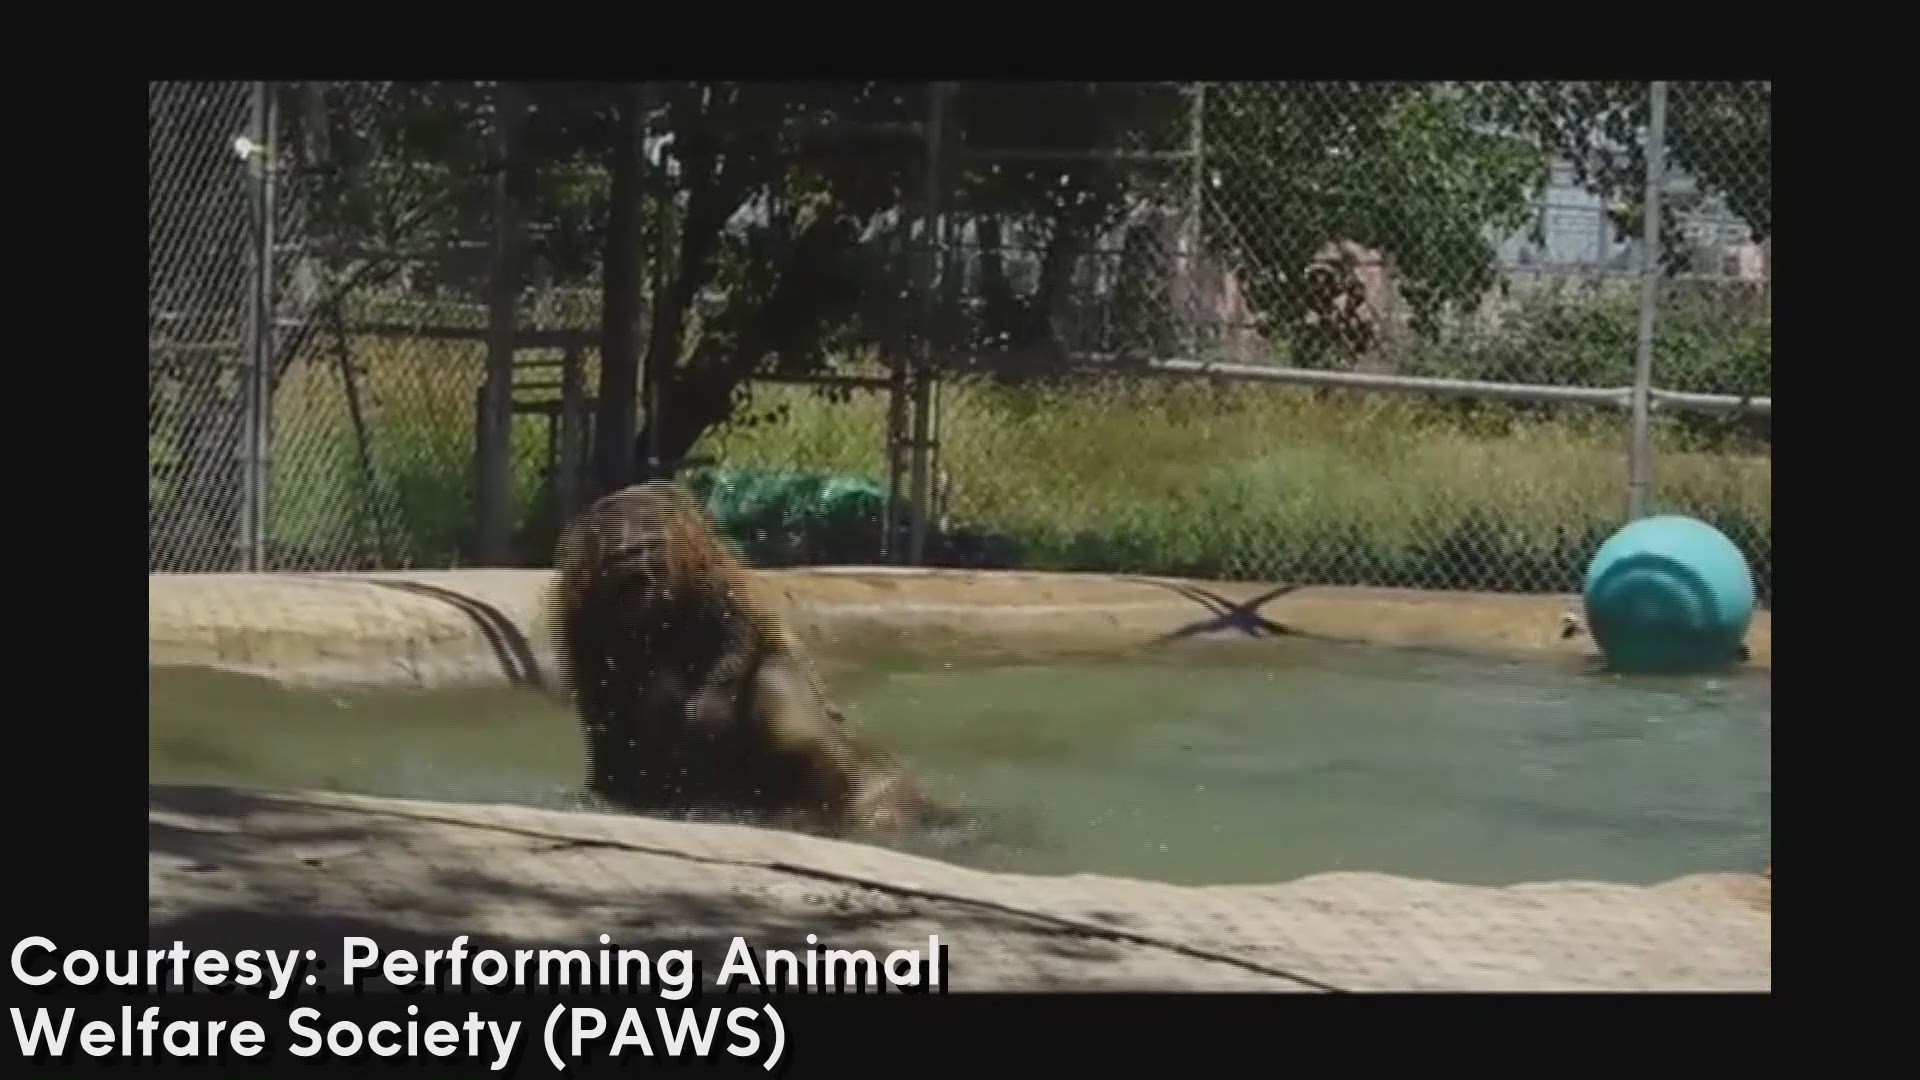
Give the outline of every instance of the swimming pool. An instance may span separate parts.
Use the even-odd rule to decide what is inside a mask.
[[[833,676],[850,716],[905,758],[939,797],[977,812],[982,827],[962,839],[910,838],[902,846],[980,868],[1038,873],[1093,873],[1195,884],[1279,881],[1328,870],[1368,870],[1472,884],[1575,878],[1645,884],[1703,870],[1758,870],[1770,853],[1771,675],[1745,671],[1715,678],[1622,679],[1575,662],[1517,661],[1289,639],[1249,648],[1198,648],[1098,660],[949,664],[880,659]],[[573,805],[584,758],[571,714],[552,697],[521,690],[358,691],[289,689],[261,680],[190,669],[150,669],[150,772],[154,782],[198,782],[549,806]]]

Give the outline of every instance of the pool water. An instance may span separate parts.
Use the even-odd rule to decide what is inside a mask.
[[[835,679],[850,716],[907,760],[940,797],[974,811],[980,824],[963,839],[907,841],[904,847],[982,868],[1041,873],[1085,872],[1195,884],[1281,881],[1325,870],[1368,870],[1467,883],[1576,879],[1648,883],[1703,870],[1758,870],[1770,856],[1771,678],[1762,672],[1711,678],[1621,678],[1574,663],[1518,662],[1288,640],[1249,651],[1188,651],[1114,661],[985,666],[879,662]],[[556,700],[531,691],[342,692],[282,689],[264,681],[202,671],[150,670],[150,771],[154,781],[308,788],[439,799],[573,806],[584,760],[572,715]]]

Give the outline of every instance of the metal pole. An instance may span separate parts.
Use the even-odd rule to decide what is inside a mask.
[[[276,205],[273,178],[274,134],[273,83],[255,82],[252,139],[255,148],[248,161],[255,189],[256,230],[249,332],[250,349],[243,414],[244,459],[240,547],[242,570],[256,574],[264,568],[268,488],[269,392],[272,357],[274,245]]]
[[[942,211],[942,146],[944,138],[945,83],[936,82],[929,84],[929,106],[924,169],[923,254],[916,262],[917,292],[923,308],[923,322],[912,381],[911,486],[911,527],[908,562],[912,565],[924,564],[929,510],[930,392],[934,352],[934,323],[939,310],[935,290],[934,271],[942,249],[937,235]]]
[[[572,518],[578,508],[586,446],[583,434],[586,413],[582,351],[578,345],[570,345],[565,349],[562,364],[561,406],[558,421],[560,433],[554,484],[555,523],[563,525]]]
[[[904,459],[903,454],[908,437],[906,419],[908,364],[907,350],[909,343],[905,333],[895,333],[889,342],[889,370],[887,378],[885,435],[886,486],[879,540],[879,559],[884,564],[897,564],[902,560],[900,518],[903,490]],[[910,221],[903,221],[899,242],[902,256],[912,258]]]
[[[666,182],[665,149],[657,163],[647,161],[645,150],[653,111],[659,99],[656,84],[649,82],[640,85],[634,92],[635,109],[639,117],[632,130],[632,137],[642,143],[639,151],[643,165],[657,165],[655,175],[660,182],[656,202],[657,241],[654,246],[656,283],[654,317],[658,318],[668,292],[668,275],[675,262],[668,242],[673,225],[673,201],[671,189]],[[663,459],[665,400],[669,375],[650,342],[646,349],[643,394],[646,413],[647,459],[646,475],[651,479],[668,476]]]
[[[899,508],[902,491],[902,452],[906,438],[904,416],[906,400],[906,360],[897,350],[893,355],[888,383],[886,432],[887,486],[882,518],[879,555],[882,563],[890,564],[899,562]]]
[[[1628,516],[1630,520],[1645,516],[1650,482],[1650,419],[1652,368],[1656,310],[1661,286],[1661,197],[1664,184],[1664,145],[1668,83],[1657,80],[1651,83],[1649,132],[1646,153],[1646,184],[1636,360],[1631,402],[1632,424],[1629,467]]]
[[[494,104],[494,151],[493,230],[489,290],[488,359],[476,434],[476,492],[478,555],[480,565],[503,565],[508,559],[512,533],[510,452],[518,297],[520,292],[519,193],[514,174],[519,170],[519,137],[527,102],[520,86],[504,80],[496,85]]]
[[[1205,189],[1204,118],[1207,86],[1203,81],[1194,85],[1190,109],[1189,142],[1190,165],[1188,222],[1184,274],[1186,280],[1187,316],[1189,323],[1189,356],[1196,361],[1202,360],[1203,296],[1200,277]]]

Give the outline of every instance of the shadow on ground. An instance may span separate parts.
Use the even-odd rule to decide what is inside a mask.
[[[1025,959],[1022,983],[1033,989],[1113,988],[1114,980],[1101,971],[1140,951],[1122,942],[1066,933],[1043,920],[956,904],[938,907],[801,877],[743,888],[697,888],[663,882],[658,887],[622,888],[631,878],[613,874],[597,882],[580,875],[604,846],[591,841],[541,841],[511,833],[523,877],[517,880],[477,862],[454,867],[426,857],[409,867],[394,866],[391,852],[413,852],[409,818],[356,813],[353,827],[289,828],[288,814],[307,814],[310,807],[293,797],[228,789],[155,787],[150,796],[149,875],[157,887],[150,909],[149,941],[159,947],[182,941],[189,949],[312,949],[337,979],[342,943],[349,936],[368,936],[384,950],[445,950],[455,935],[503,919],[546,929],[526,931],[471,930],[467,949],[596,949],[601,933],[621,948],[690,950],[703,986],[713,986],[738,935],[753,949],[784,948],[805,954],[811,933],[827,948],[872,950],[882,960],[895,949],[924,947],[930,930],[950,949],[956,939],[984,937],[1007,943],[1007,950]],[[526,859],[571,854],[568,873],[544,880],[525,880]],[[660,853],[710,867],[685,876],[712,881],[715,860],[674,852]],[[744,863],[723,863],[762,878],[774,871]],[[369,991],[395,991],[394,986],[378,978],[362,984]]]

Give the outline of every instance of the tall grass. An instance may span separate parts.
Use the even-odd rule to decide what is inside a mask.
[[[940,511],[950,527],[936,554],[946,562],[1250,579],[1533,591],[1576,589],[1587,557],[1624,514],[1627,424],[1615,409],[1486,414],[1419,399],[1259,385],[1109,379],[1046,388],[948,382],[938,391]],[[403,566],[456,564],[470,541],[471,446],[485,351],[461,343],[355,341],[366,430],[363,459],[337,365],[323,358],[295,368],[276,394],[273,531],[284,562],[335,565],[347,560]],[[757,387],[751,412],[773,414],[759,423],[712,432],[696,451],[730,466],[850,474],[883,481],[885,399],[874,393],[835,403],[811,388]],[[1771,571],[1771,457],[1764,447],[1704,447],[1692,430],[1665,421],[1657,426],[1656,503],[1715,522],[1743,545],[1768,595]],[[525,562],[541,564],[551,551],[545,423],[525,417],[513,431],[513,496]]]
[[[290,369],[274,396],[272,537],[284,563],[319,565],[354,563],[407,567],[456,564],[473,539],[472,476],[478,394],[485,378],[485,349],[462,342],[411,340],[400,343],[365,339],[352,342],[359,425],[336,357],[318,354]],[[538,530],[546,487],[547,450],[545,424],[526,416],[513,424],[510,453],[514,521]]]
[[[1575,589],[1594,548],[1622,522],[1626,499],[1626,417],[1606,408],[1485,419],[1425,400],[1268,386],[1110,380],[1043,390],[948,384],[940,390],[940,464],[949,477],[944,509],[955,523],[990,532],[1000,541],[997,562],[1042,568],[1170,573],[1194,576],[1531,591]],[[1706,449],[1680,424],[1656,424],[1656,504],[1715,522],[1741,544],[1770,591],[1771,465],[1764,447]],[[785,400],[786,420],[716,440],[729,464],[878,473],[877,442],[814,456],[794,452],[825,430],[880,428],[881,399],[831,406],[805,390],[769,387],[760,396]]]

